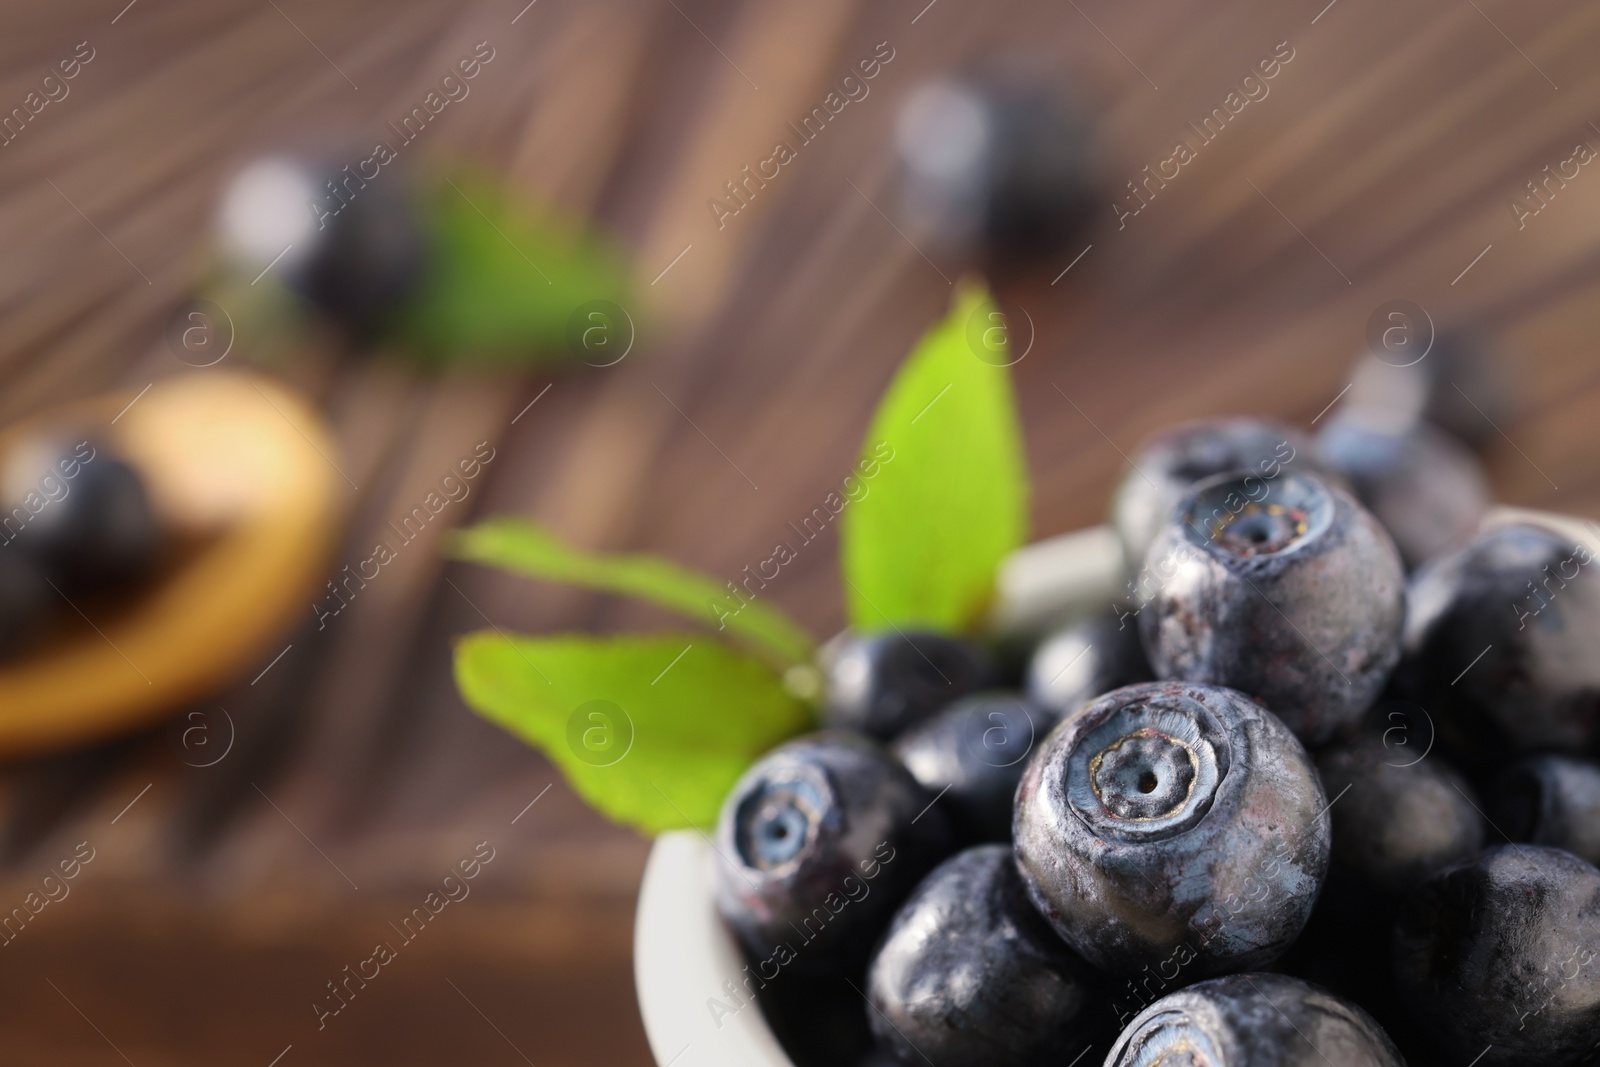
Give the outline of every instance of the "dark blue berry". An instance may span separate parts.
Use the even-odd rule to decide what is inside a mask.
[[[1028,903],[1009,847],[987,844],[964,851],[935,868],[900,909],[878,947],[868,972],[869,1021],[878,1044],[902,1064],[932,1063],[940,1067],[1027,1067],[1047,1063],[1066,1064],[1100,1039],[1110,1017],[1094,990],[1093,972],[1062,943]]]
[[[1495,825],[1514,840],[1561,848],[1592,864],[1600,864],[1600,763],[1554,754],[1527,757],[1502,774],[1489,793],[1489,813]]]
[[[1329,886],[1348,881],[1354,890],[1392,898],[1412,888],[1437,870],[1475,855],[1483,846],[1484,830],[1478,804],[1464,778],[1436,757],[1418,759],[1409,746],[1386,746],[1379,737],[1366,736],[1353,743],[1321,751],[1316,761],[1326,795],[1337,800],[1330,809],[1332,821],[1332,857]]]
[[[1140,641],[1136,616],[1098,615],[1058,631],[1041,642],[1028,664],[1027,693],[1035,702],[1059,715],[1075,711],[1080,705],[1116,688],[1154,678]]]
[[[752,955],[772,967],[815,973],[858,965],[906,892],[947,852],[947,832],[942,814],[908,772],[875,742],[841,731],[814,735],[784,744],[761,759],[742,776],[725,802],[718,822],[717,906]]]
[[[1142,445],[1113,497],[1111,520],[1122,541],[1129,570],[1142,566],[1149,548],[1168,523],[1175,507],[1196,482],[1228,472],[1248,473],[1264,483],[1274,483],[1285,471],[1321,470],[1314,450],[1301,432],[1269,420],[1239,417],[1194,421],[1167,429]]]
[[[774,965],[757,960],[746,970],[745,987],[754,986],[754,994],[769,1028],[781,1044],[786,1061],[797,1067],[868,1067],[878,1063],[877,1049],[868,1023],[860,978],[772,969]],[[762,974],[773,975],[770,981],[762,981]]]
[[[258,161],[237,175],[222,206],[224,236],[245,261],[245,268],[264,267],[281,253],[276,266],[287,287],[348,333],[363,341],[376,333],[422,281],[428,252],[421,212],[408,176],[389,167],[369,180],[328,162],[276,158]]]
[[[1306,744],[1321,744],[1356,723],[1380,693],[1398,659],[1405,610],[1403,569],[1391,538],[1368,512],[1342,491],[1311,475],[1288,473],[1269,483],[1252,476],[1225,474],[1199,483],[1184,497],[1146,558],[1156,588],[1139,618],[1146,650],[1158,676],[1229,686],[1249,694],[1281,718]]]
[[[952,637],[921,631],[896,631],[872,635],[847,635],[825,662],[827,724],[886,740],[953,701],[987,686],[992,671],[984,656],[973,646]]]
[[[137,471],[101,446],[89,453],[93,458],[82,461],[82,450],[60,460],[64,464],[71,460],[77,467],[76,477],[62,482],[66,494],[46,504],[7,547],[34,557],[46,575],[66,593],[76,593],[125,584],[147,576],[154,567],[162,547],[162,529],[151,500]]]
[[[388,182],[373,182],[346,203],[329,223],[314,253],[286,274],[292,287],[325,314],[355,334],[367,334],[377,330],[417,286],[422,277],[426,245],[418,210],[402,176],[392,174]]]
[[[1399,428],[1429,422],[1457,439],[1479,450],[1498,434],[1495,427],[1509,417],[1514,390],[1497,364],[1506,358],[1497,341],[1480,329],[1459,327],[1438,332],[1419,359],[1414,352],[1401,359],[1399,365],[1364,354],[1359,361],[1343,410],[1365,410]]]
[[[1600,870],[1561,850],[1535,845],[1507,845],[1488,850],[1473,860],[1436,873],[1406,900],[1394,933],[1394,964],[1397,987],[1410,1013],[1434,1044],[1464,1065],[1476,1059],[1481,1067],[1564,1067],[1592,1061],[1600,1035]]]
[[[1123,976],[1138,976],[1144,968],[1172,987],[1203,976],[1265,964],[1285,951],[1307,920],[1327,870],[1329,851],[1327,802],[1308,756],[1284,724],[1241,694],[1221,687],[1167,682],[1140,684],[1111,692],[1062,722],[1031,760],[1017,794],[1014,833],[1019,868],[1034,903],[1071,947],[1093,964]]]
[[[1362,1009],[1302,980],[1279,974],[1235,974],[1203,982],[1158,1000],[1133,1020],[1117,1041],[1104,1067],[1404,1067],[1404,1060],[1379,1025]]]
[[[1358,409],[1350,409],[1331,418],[1317,439],[1319,454],[1324,463],[1344,476],[1363,505],[1370,509],[1393,537],[1407,566],[1413,568],[1468,540],[1491,503],[1488,482],[1479,460],[1461,444],[1424,422],[1398,426]]]
[[[1411,582],[1400,684],[1436,717],[1441,736],[1475,766],[1497,760],[1506,748],[1582,751],[1600,739],[1600,656],[1595,653],[1596,636],[1600,634],[1600,581],[1590,549],[1544,526],[1515,522],[1485,529],[1463,548],[1423,568]]]
[[[1014,77],[940,81],[926,86],[912,96],[900,116],[897,135],[902,201],[912,225],[949,250],[985,260],[992,270],[1063,253],[1079,240],[1101,208],[1092,173],[1088,125],[1050,85]]]
[[[962,699],[902,733],[890,748],[928,793],[939,798],[938,803],[960,840],[969,842],[1010,841],[1014,795],[1032,749],[1054,725],[1055,717],[1018,694],[988,693]]]

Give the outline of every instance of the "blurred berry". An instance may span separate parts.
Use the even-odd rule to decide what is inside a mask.
[[[1103,209],[1092,173],[1088,125],[1051,85],[1011,76],[1001,79],[943,80],[927,84],[912,95],[901,112],[896,131],[903,205],[912,227],[945,248],[987,262],[991,269],[1061,255],[1082,238],[1092,219]]]
[[[1058,716],[1075,711],[1079,706],[1111,690],[1154,678],[1140,640],[1136,617],[1129,615],[1122,617],[1101,614],[1057,631],[1045,639],[1033,653],[1027,672],[1027,692],[1033,700]]]
[[[871,635],[847,635],[826,661],[826,719],[830,726],[854,730],[885,741],[953,701],[985,687],[992,673],[984,655],[975,647],[952,637],[924,631],[896,631]]]
[[[1332,417],[1318,437],[1317,444],[1322,461],[1345,476],[1358,498],[1376,516],[1393,537],[1409,569],[1463,543],[1474,532],[1491,502],[1490,490],[1479,460],[1466,448],[1425,422],[1401,426],[1371,417],[1371,413],[1350,408]]]
[[[60,495],[47,501],[8,546],[37,560],[42,573],[67,593],[92,592],[137,581],[152,572],[164,543],[162,528],[140,475],[127,463],[115,457],[106,447],[89,445],[55,458],[46,469],[65,469],[69,464],[77,471],[73,477],[57,479]]]
[[[1600,864],[1600,763],[1553,754],[1528,757],[1501,774],[1489,794],[1489,811],[1495,825],[1514,840],[1561,848],[1592,864]]]
[[[1471,861],[1438,872],[1407,899],[1394,934],[1394,967],[1401,998],[1431,1040],[1462,1063],[1477,1061],[1483,1067],[1564,1067],[1592,1061],[1600,1027],[1600,870],[1561,850],[1533,845],[1510,845],[1490,849]]]
[[[1466,780],[1435,756],[1418,760],[1404,749],[1387,748],[1378,737],[1366,736],[1353,743],[1320,752],[1316,761],[1325,793],[1338,801],[1332,805],[1332,856],[1329,883],[1348,881],[1361,889],[1387,897],[1400,895],[1444,866],[1470,858],[1483,847],[1483,821]]]
[[[249,165],[233,179],[223,199],[221,223],[223,240],[247,271],[264,270],[273,263],[287,286],[348,333],[363,339],[380,329],[386,319],[420,283],[427,258],[427,242],[419,209],[406,174],[383,169],[367,180],[347,166],[268,157]]]
[[[1358,360],[1352,386],[1344,402],[1348,409],[1373,413],[1404,432],[1404,428],[1425,422],[1438,426],[1458,440],[1480,450],[1497,433],[1495,426],[1508,418],[1510,390],[1506,375],[1497,364],[1505,358],[1489,335],[1471,328],[1458,328],[1437,333],[1421,358],[1406,357],[1403,366],[1365,354]]]
[[[1513,522],[1485,529],[1459,550],[1422,568],[1411,581],[1402,667],[1397,679],[1410,697],[1434,711],[1442,738],[1475,767],[1500,761],[1507,746],[1523,750],[1546,748],[1580,752],[1600,738],[1600,657],[1595,654],[1596,635],[1600,633],[1600,584],[1589,549],[1546,527]]]
[[[1041,740],[1054,724],[1053,717],[1020,695],[998,692],[967,697],[904,731],[892,744],[892,751],[930,795],[936,797],[959,840],[973,843],[1010,840],[1014,794],[1035,743]]]

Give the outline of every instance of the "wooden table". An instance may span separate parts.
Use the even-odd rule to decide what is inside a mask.
[[[889,146],[896,106],[921,79],[996,53],[1020,52],[1080,85],[1103,138],[1108,207],[1086,253],[1006,295],[1030,312],[1037,343],[1017,370],[1041,534],[1098,521],[1126,453],[1150,430],[1182,416],[1265,411],[1307,424],[1341,393],[1373,308],[1395,297],[1420,302],[1441,323],[1473,318],[1506,337],[1514,396],[1488,457],[1498,494],[1509,502],[1589,513],[1600,510],[1599,377],[1592,332],[1600,318],[1600,178],[1585,167],[1521,220],[1511,202],[1582,143],[1600,146],[1600,8],[1583,2],[1390,5],[1376,0],[1113,3],[637,0],[352,3],[115,1],[13,6],[0,45],[0,100],[9,108],[83,40],[94,58],[0,153],[0,285],[5,311],[0,420],[74,397],[185,371],[162,339],[166,321],[194,283],[221,183],[242,160],[267,147],[366,143],[415,105],[456,60],[487,40],[496,58],[409,150],[420,159],[474,157],[529,193],[609,227],[634,253],[644,336],[624,363],[504,377],[418,376],[384,360],[348,360],[317,340],[270,369],[320,400],[340,438],[353,524],[334,566],[365,556],[375,527],[410,508],[476,442],[492,441],[497,458],[455,521],[512,511],[536,516],[585,546],[655,550],[728,578],[757,559],[846,474],[877,395],[916,336],[944,309],[958,265],[894,228]],[[66,898],[47,907],[0,951],[0,1059],[18,1064],[648,1063],[629,978],[631,909],[647,843],[585,811],[542,759],[466,712],[450,685],[448,637],[493,621],[509,630],[634,629],[664,621],[648,609],[441,562],[433,529],[322,632],[308,622],[258,685],[245,680],[166,729],[6,770],[0,906],[16,904],[82,841],[95,851]],[[472,890],[320,1031],[312,1004],[479,841],[496,851]],[[707,204],[882,41],[894,56],[853,104],[736,215],[718,221]],[[1111,199],[1217,107],[1273,52],[1293,58],[1121,227]],[[794,562],[769,594],[819,633],[842,622],[833,541]],[[189,726],[222,731],[221,707],[237,735],[216,764]]]

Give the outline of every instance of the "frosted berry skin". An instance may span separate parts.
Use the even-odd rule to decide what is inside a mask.
[[[717,827],[718,874],[716,895],[718,910],[753,956],[799,972],[846,971],[860,964],[900,901],[949,849],[943,814],[905,769],[877,743],[842,731],[830,731],[791,741],[771,751],[744,773],[724,803]]]
[[[1508,845],[1490,849],[1472,861],[1440,871],[1409,897],[1396,925],[1393,942],[1395,977],[1403,1003],[1429,1039],[1463,1064],[1482,1054],[1482,1067],[1563,1066],[1594,1062],[1600,1049],[1600,870],[1561,850],[1535,845]]]
[[[1309,983],[1283,974],[1234,974],[1203,982],[1158,1000],[1135,1018],[1120,1036],[1105,1063],[1107,1067],[1404,1067],[1405,1061],[1380,1026],[1359,1007]]]
[[[1014,828],[1016,858],[1032,902],[1070,946],[1092,964],[1118,975],[1136,976],[1146,967],[1169,983],[1265,965],[1286,950],[1306,923],[1328,868],[1330,826],[1323,791],[1306,752],[1282,722],[1238,692],[1214,686],[1169,682],[1130,686],[1107,694],[1057,726],[1030,762],[1017,795]]]
[[[1332,863],[1329,882],[1348,882],[1351,889],[1393,899],[1445,866],[1471,858],[1482,848],[1485,829],[1470,787],[1462,776],[1435,757],[1417,759],[1408,746],[1386,747],[1379,737],[1363,737],[1356,742],[1322,751],[1315,760],[1325,792],[1340,801],[1332,807]]]
[[[948,636],[922,631],[896,631],[871,635],[849,635],[825,663],[826,705],[825,716],[829,726],[854,730],[884,741],[945,706],[988,685],[992,670],[985,656],[974,646]]]
[[[1196,482],[1227,472],[1246,472],[1270,484],[1288,470],[1320,470],[1313,445],[1297,430],[1269,420],[1238,417],[1195,421],[1169,428],[1142,445],[1112,498],[1111,521],[1123,543],[1129,571],[1138,569],[1184,495]],[[1133,591],[1142,599],[1137,579]]]
[[[1527,757],[1503,773],[1490,790],[1488,810],[1495,824],[1514,840],[1561,848],[1592,864],[1600,864],[1600,763],[1554,754]]]
[[[1595,654],[1596,635],[1600,633],[1600,577],[1589,549],[1544,526],[1513,522],[1484,529],[1463,548],[1422,569],[1411,582],[1401,681],[1413,698],[1435,713],[1442,738],[1461,751],[1477,750],[1479,759],[1498,755],[1506,747],[1582,751],[1600,738],[1600,657]]]
[[[904,1065],[932,1062],[940,1067],[1026,1067],[1049,1062],[1066,1063],[1104,1035],[1110,1016],[1093,991],[1093,972],[1062,943],[1027,902],[1009,847],[985,844],[957,854],[930,873],[895,916],[868,969],[866,991],[871,1008],[867,1016],[878,1045]]]
[[[1095,616],[1050,634],[1036,649],[1027,667],[1027,693],[1034,701],[1059,716],[1075,711],[1080,705],[1118,687],[1154,679],[1138,634],[1137,616],[1108,614]]]
[[[1391,539],[1376,520],[1345,493],[1310,475],[1287,473],[1269,485],[1246,476],[1224,475],[1201,482],[1184,498],[1149,553],[1146,568],[1161,580],[1139,618],[1145,648],[1157,676],[1228,686],[1249,694],[1275,713],[1308,745],[1317,745],[1354,726],[1379,694],[1398,660],[1405,610],[1403,566]]]
[[[1015,693],[995,692],[964,698],[900,734],[890,749],[931,796],[939,796],[939,804],[959,840],[972,843],[1010,840],[1014,795],[1030,754],[1055,723],[1055,716]]]
[[[1466,447],[1424,422],[1399,427],[1374,417],[1375,413],[1350,409],[1331,418],[1316,440],[1322,462],[1343,474],[1362,504],[1372,511],[1394,539],[1407,566],[1413,568],[1467,541],[1491,504],[1490,488],[1480,462]]]

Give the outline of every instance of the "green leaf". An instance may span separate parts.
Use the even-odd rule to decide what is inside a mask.
[[[808,708],[786,692],[779,676],[768,666],[707,636],[513,638],[485,630],[457,640],[454,676],[465,699],[477,712],[541,749],[559,766],[580,796],[609,817],[650,833],[677,828],[714,826],[722,801],[740,775],[760,754],[813,726]]]
[[[1027,474],[1007,359],[1003,321],[981,285],[963,283],[946,318],[924,336],[898,372],[878,408],[862,447],[863,464],[882,463],[870,494],[850,506],[843,517],[841,553],[849,620],[864,631],[913,625],[947,631],[967,630],[978,624],[990,605],[998,563],[1026,539],[1028,502]]]
[[[730,595],[725,584],[661,558],[644,554],[610,555],[591,553],[569,545],[538,524],[502,517],[456,533],[450,545],[454,556],[531,576],[644,599],[740,637],[773,655],[785,665],[809,660],[815,644],[806,630],[775,606]]]
[[[432,362],[503,362],[565,356],[604,366],[623,356],[633,340],[635,324],[627,305],[626,271],[621,258],[581,231],[531,214],[497,183],[460,174],[443,181],[430,197],[425,215],[432,249],[428,275],[393,327],[397,341]]]

